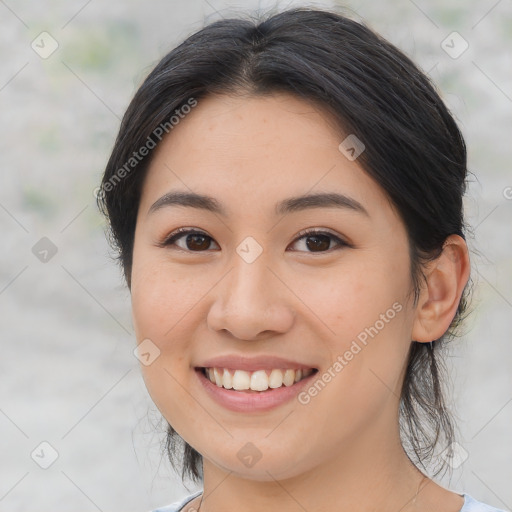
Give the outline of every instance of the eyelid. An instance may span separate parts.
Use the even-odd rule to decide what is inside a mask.
[[[332,232],[326,228],[306,228],[297,233],[293,240],[292,244],[307,236],[322,235],[327,235],[333,239],[337,244],[337,246],[326,251],[313,252],[309,251],[291,251],[294,252],[313,254],[329,254],[344,247],[354,248],[355,247],[342,236]],[[175,244],[176,241],[188,234],[192,234],[203,235],[209,238],[215,243],[216,243],[214,239],[204,231],[197,228],[187,227],[182,227],[172,232],[172,233],[165,237],[163,241],[156,244],[159,247],[163,248],[173,246],[178,250],[188,253],[195,253],[210,252],[208,251],[192,251],[183,249]]]
[[[172,232],[163,239],[163,241],[157,243],[156,246],[164,248],[173,245],[175,241],[179,239],[179,238],[188,234],[192,234],[203,235],[210,238],[214,241],[213,237],[212,237],[205,232],[197,228],[187,227],[182,227]],[[187,252],[206,252],[204,251],[184,251]],[[176,248],[183,250],[179,247]]]
[[[345,248],[353,248],[354,246],[343,236],[333,232],[326,228],[319,228],[316,227],[312,228],[307,228],[302,230],[295,236],[293,241],[291,245],[295,244],[302,239],[309,236],[320,235],[326,235],[332,239],[335,243],[335,246],[325,251],[314,252],[312,251],[304,251],[292,250],[292,252],[302,253],[316,255],[324,255],[331,254],[336,251]]]

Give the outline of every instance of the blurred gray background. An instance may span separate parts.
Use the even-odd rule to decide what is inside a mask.
[[[349,15],[361,18],[413,58],[436,83],[464,133],[469,151],[469,168],[474,174],[466,202],[466,215],[476,234],[469,242],[473,267],[475,312],[467,320],[465,336],[456,340],[448,361],[460,431],[458,454],[451,480],[442,479],[444,485],[506,510],[512,507],[512,264],[512,175],[510,171],[512,122],[512,4],[510,0],[424,1],[273,2],[204,0],[173,1],[63,0],[46,1],[0,0],[0,312],[1,316],[0,401],[0,512],[58,510],[143,512],[178,499],[196,489],[191,483],[186,490],[159,449],[164,437],[160,414],[147,394],[133,350],[135,346],[128,293],[104,236],[104,223],[96,208],[94,195],[125,109],[146,74],[174,45],[210,21],[254,9],[283,8],[300,5],[347,6]]]

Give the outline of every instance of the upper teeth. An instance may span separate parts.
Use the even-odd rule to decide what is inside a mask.
[[[269,388],[278,388],[283,385],[290,386],[314,372],[312,368],[303,370],[288,369],[284,370],[278,369],[272,369],[268,374],[266,370],[258,370],[253,372],[249,372],[241,370],[230,370],[219,368],[205,368],[206,374],[211,382],[218,386],[228,389],[263,391]]]

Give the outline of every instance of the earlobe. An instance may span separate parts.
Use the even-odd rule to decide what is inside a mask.
[[[426,281],[421,291],[416,310],[411,336],[412,340],[420,342],[429,342],[440,338],[448,329],[455,315],[465,286],[469,278],[470,268],[469,256],[466,243],[460,235],[450,235],[445,241],[442,252],[438,258],[428,264],[425,271]]]

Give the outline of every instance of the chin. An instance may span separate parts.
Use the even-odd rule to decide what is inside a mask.
[[[242,448],[237,448],[232,458],[226,455],[232,450],[228,449],[223,450],[222,454],[212,454],[211,458],[204,457],[204,462],[208,461],[223,470],[239,478],[257,481],[268,481],[283,480],[292,478],[308,470],[300,461],[297,451],[291,450],[292,454],[277,451],[275,447],[269,446],[260,450],[253,444],[249,442],[242,444]]]

